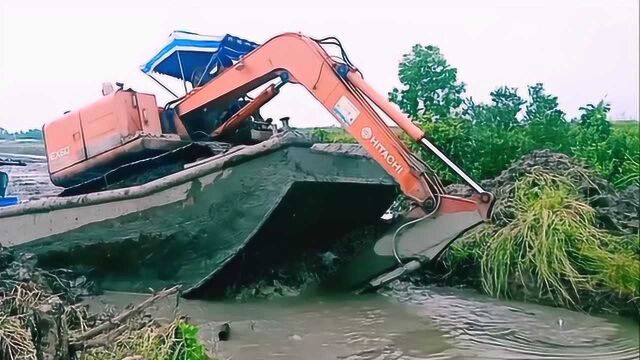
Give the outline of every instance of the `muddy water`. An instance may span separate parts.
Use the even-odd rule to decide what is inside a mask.
[[[529,304],[502,302],[478,294],[471,290],[423,287],[400,283],[380,294],[360,295],[333,295],[310,293],[296,297],[246,302],[181,300],[179,308],[201,326],[202,338],[213,348],[217,348],[220,359],[472,359],[637,359],[639,352],[637,323],[626,319],[597,317],[571,311]],[[120,307],[141,298],[136,295],[110,293],[93,300],[93,304],[110,303]],[[212,329],[219,321],[229,321],[232,329],[230,341],[215,343]],[[174,300],[160,304],[157,310],[168,316],[174,310]]]

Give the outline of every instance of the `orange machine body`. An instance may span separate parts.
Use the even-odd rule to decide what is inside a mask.
[[[162,135],[162,129],[158,109],[154,95],[139,93],[132,91],[118,90],[81,109],[67,113],[60,118],[46,124],[43,129],[45,145],[47,155],[49,171],[54,184],[63,186],[68,185],[65,180],[88,170],[86,165],[82,166],[76,165],[91,159],[103,158],[102,163],[119,156],[113,152],[124,151],[123,145],[132,141],[143,135]],[[93,160],[91,167],[99,166],[101,162]]]

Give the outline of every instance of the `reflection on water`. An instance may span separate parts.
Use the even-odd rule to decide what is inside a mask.
[[[381,359],[638,359],[638,324],[618,318],[606,319],[566,310],[528,304],[500,302],[468,290],[443,288],[417,287],[404,283],[397,283],[380,295],[331,295],[307,294],[299,297],[241,303],[181,300],[181,310],[191,316],[195,322],[201,325],[203,339],[218,349],[221,359],[343,359],[350,360]],[[216,344],[213,340],[213,327],[219,321],[230,321],[232,329],[231,341]],[[96,299],[121,306],[140,299],[132,295],[111,293]],[[159,311],[169,314],[173,309],[173,300],[159,305]]]

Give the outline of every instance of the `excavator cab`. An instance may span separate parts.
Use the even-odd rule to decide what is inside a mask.
[[[185,94],[210,82],[226,69],[237,63],[243,56],[257,48],[260,44],[229,34],[218,36],[203,35],[184,31],[175,31],[169,35],[169,41],[147,62],[140,66],[141,71],[152,79],[180,101],[179,96],[171,89],[167,81],[163,82],[157,75],[164,75],[180,82]],[[169,102],[163,110],[163,123],[175,132],[181,124],[191,140],[202,141],[216,140],[237,144],[254,144],[268,139],[275,131],[271,120],[265,120],[258,109],[247,116],[245,121],[231,132],[223,133],[214,131],[219,128],[253,99],[244,92],[234,96],[230,96],[213,107],[208,108],[198,116],[180,119],[176,117],[173,109],[175,102]]]
[[[130,163],[141,161],[184,148],[185,161],[190,161],[197,156],[214,155],[205,149],[193,152],[191,143],[201,141],[217,141],[232,144],[251,144],[262,141],[272,135],[274,131],[271,127],[265,128],[265,121],[257,110],[250,115],[250,121],[232,131],[219,134],[212,133],[251,100],[245,93],[229,99],[197,118],[178,119],[172,105],[181,98],[168,86],[167,77],[182,82],[185,93],[212,80],[222,71],[235,63],[243,55],[256,48],[258,44],[228,34],[223,36],[207,36],[176,30],[170,35],[168,43],[146,63],[140,66],[140,70],[177,98],[162,108],[158,107],[155,95],[137,92],[127,88],[121,83],[102,85],[102,98],[95,102],[78,110],[68,112],[59,118],[44,125],[43,130],[50,177],[55,185],[66,188],[77,187],[89,182],[100,183],[99,179]],[[78,191],[65,191],[64,194],[76,194]],[[94,185],[83,190],[97,190]],[[157,75],[164,75],[164,83]]]

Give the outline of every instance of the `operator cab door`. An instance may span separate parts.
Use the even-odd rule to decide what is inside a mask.
[[[80,120],[80,113],[76,111],[64,115],[63,117],[45,125],[43,130],[49,170],[50,173],[54,173],[85,160],[86,156]]]

